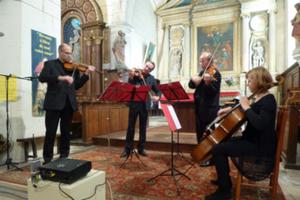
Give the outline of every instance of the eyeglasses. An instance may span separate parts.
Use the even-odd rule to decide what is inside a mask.
[[[73,54],[71,53],[73,52],[68,52],[62,51],[62,53],[69,55]]]

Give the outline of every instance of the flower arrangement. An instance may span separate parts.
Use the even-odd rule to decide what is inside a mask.
[[[225,77],[224,79],[226,84],[229,86],[232,86],[234,82],[234,81],[233,77]]]

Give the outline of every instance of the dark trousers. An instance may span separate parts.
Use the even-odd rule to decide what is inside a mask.
[[[204,133],[206,129],[206,126],[210,123],[200,120],[199,117],[198,118],[196,114],[196,129],[197,143],[199,144],[201,141]]]
[[[148,114],[145,103],[142,103],[138,102],[136,103],[135,103],[129,107],[129,116],[128,127],[126,137],[126,141],[125,150],[128,154],[133,148],[134,142],[135,129],[135,125],[137,120],[137,117],[139,117],[139,137],[138,150],[140,151],[144,150],[145,145],[146,141],[146,128],[147,124]]]
[[[43,150],[43,157],[45,162],[49,162],[52,160],[53,156],[53,149],[55,141],[57,129],[59,121],[60,119],[60,130],[61,134],[60,139],[60,145],[59,147],[60,157],[68,157],[70,149],[70,138],[69,140],[70,134],[70,124],[72,120],[73,110],[70,104],[69,100],[66,100],[66,104],[63,110],[58,111],[54,110],[46,110],[45,122],[46,128],[46,133]]]
[[[200,143],[203,138],[204,132],[205,132],[208,125],[216,118],[218,109],[217,108],[209,109],[203,109],[200,114],[200,111],[197,111],[198,108],[199,110],[199,106],[196,106],[195,110],[196,110],[195,115],[196,125],[196,133],[198,145]]]
[[[240,137],[235,137],[237,138],[232,138],[229,140],[221,143],[214,146],[212,150],[213,160],[214,161],[217,174],[218,181],[219,187],[227,189],[231,188],[232,186],[231,180],[229,174],[230,170],[228,161],[228,157],[250,156],[258,155],[257,154],[257,147],[252,143],[248,141],[240,139],[242,138]]]

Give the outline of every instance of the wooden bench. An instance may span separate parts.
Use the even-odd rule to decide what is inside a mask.
[[[42,136],[34,137],[34,134],[32,137],[28,138],[20,138],[15,141],[19,142],[23,144],[25,160],[26,163],[28,160],[28,158],[36,158],[37,156],[37,149],[36,145],[37,141],[39,141],[44,140],[45,136]],[[57,152],[58,153],[59,153],[60,137],[61,136],[57,134],[56,136]],[[29,155],[29,146],[31,146],[32,150],[32,155]]]

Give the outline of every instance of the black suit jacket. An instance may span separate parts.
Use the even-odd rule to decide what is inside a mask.
[[[44,67],[39,77],[39,82],[47,82],[47,90],[44,103],[44,110],[61,110],[64,108],[67,98],[68,98],[72,107],[73,111],[77,110],[76,94],[75,91],[76,90],[83,86],[85,82],[89,79],[89,76],[85,75],[80,76],[79,70],[75,70],[73,77],[74,81],[72,85],[70,85],[66,82],[57,80],[58,76],[63,75],[68,75],[72,76],[72,72],[64,70],[63,63],[58,59],[45,62]]]
[[[217,71],[214,75],[215,80],[213,81],[208,85],[206,85],[203,80],[197,87],[192,80],[189,81],[189,87],[193,89],[195,89],[194,95],[195,111],[197,115],[201,118],[200,120],[202,121],[211,122],[217,115],[219,108],[220,89],[221,85],[221,75],[219,71]],[[199,76],[202,76],[203,72],[202,70],[199,74]]]

